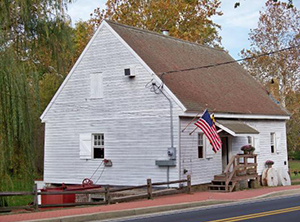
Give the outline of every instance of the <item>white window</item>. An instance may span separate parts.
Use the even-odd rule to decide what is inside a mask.
[[[247,138],[248,142],[248,145],[254,146],[254,138],[252,136],[248,136]]]
[[[203,133],[198,133],[198,158],[202,158],[200,159],[204,158],[204,140]]]
[[[104,159],[104,134],[93,134],[93,158],[96,159]]]
[[[271,153],[275,153],[275,133],[273,132],[271,133],[270,134],[270,139]]]
[[[100,133],[98,134],[93,134],[93,158],[96,159],[104,159],[104,134]]]
[[[90,75],[90,84],[91,94],[91,98],[103,98],[103,74],[101,73],[94,73]]]

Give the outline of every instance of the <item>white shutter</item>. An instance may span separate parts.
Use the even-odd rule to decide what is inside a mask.
[[[204,137],[205,139],[205,144],[206,154],[206,158],[213,158],[214,153],[215,154],[212,148],[212,146],[206,136]]]
[[[279,153],[283,150],[280,149],[282,149],[281,144],[281,134],[279,133],[277,133],[275,134],[276,138],[275,145],[276,143],[276,152]]]
[[[90,85],[91,89],[91,98],[103,98],[103,77],[102,73],[94,73],[96,74],[91,74],[90,81],[91,81]]]
[[[91,155],[92,143],[91,138],[92,140],[92,136],[89,132],[89,134],[80,134],[80,159],[91,159]]]
[[[255,148],[255,153],[258,154],[259,154],[260,150],[260,146],[259,135],[255,135],[253,138],[254,142],[253,140],[253,145]]]

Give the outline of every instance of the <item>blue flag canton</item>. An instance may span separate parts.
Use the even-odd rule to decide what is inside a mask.
[[[211,118],[209,113],[207,112],[209,111],[205,111],[205,112],[202,117],[202,119],[204,119],[209,125],[211,128],[213,126],[213,122]]]

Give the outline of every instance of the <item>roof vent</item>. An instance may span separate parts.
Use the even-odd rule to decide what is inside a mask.
[[[135,73],[136,75],[135,71],[135,67],[133,66],[129,66],[131,67],[126,67],[124,70],[124,75],[127,77],[135,77]]]
[[[163,29],[161,30],[163,35],[168,36],[169,36],[169,30],[165,29]]]

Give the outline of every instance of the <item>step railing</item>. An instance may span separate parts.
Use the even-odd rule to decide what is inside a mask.
[[[247,171],[251,169],[251,171],[252,169],[256,175],[257,173],[257,154],[238,154],[236,155],[231,157],[231,158],[228,164],[225,169],[224,174],[225,172],[225,190],[231,192],[236,184],[236,181],[241,180],[243,180],[240,178],[246,178],[251,176],[247,176]],[[245,176],[236,175],[237,171],[243,171],[245,172]],[[254,159],[254,163],[248,163],[248,159]],[[230,190],[229,188],[229,183],[232,182],[232,185]],[[243,162],[239,162],[242,158]],[[232,179],[235,178],[233,182]]]
[[[236,168],[236,156],[232,156],[228,164],[225,169],[224,173],[225,173],[225,189],[226,191],[230,190],[227,188],[229,188],[229,184],[235,174]],[[230,169],[232,168],[232,170],[230,173]]]

